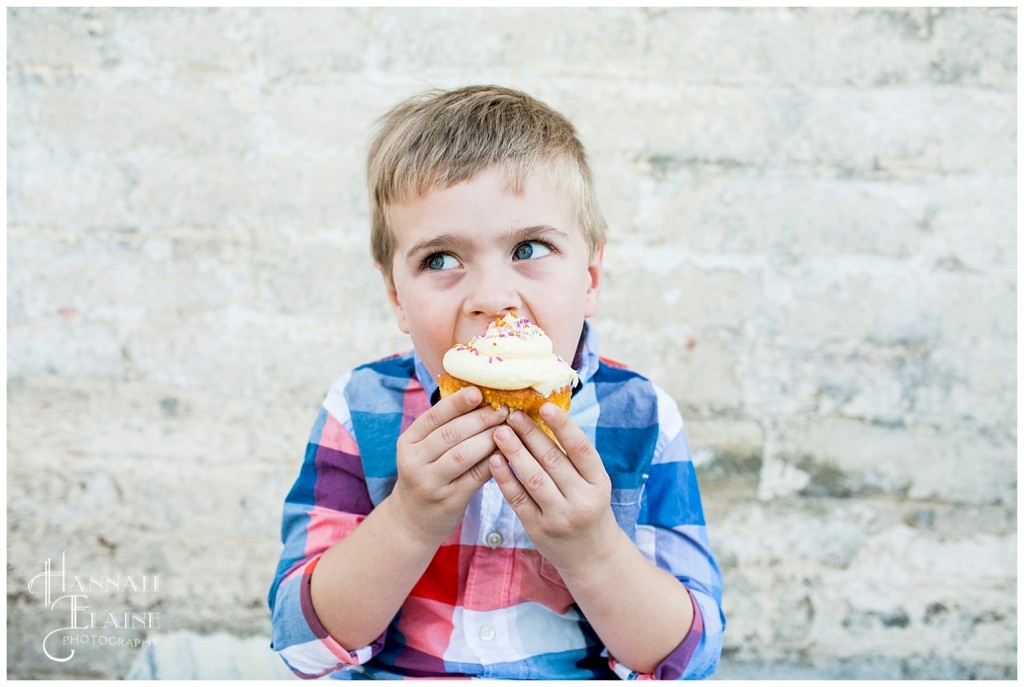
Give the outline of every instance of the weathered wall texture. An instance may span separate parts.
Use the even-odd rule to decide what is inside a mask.
[[[8,664],[11,677],[113,677],[124,675],[139,650],[131,642],[181,630],[267,636],[265,594],[277,558],[280,505],[299,465],[316,406],[337,375],[354,365],[404,347],[368,257],[362,163],[371,121],[397,100],[428,87],[493,81],[530,91],[572,117],[589,147],[611,229],[600,327],[607,354],[657,378],[682,407],[698,462],[712,539],[724,570],[729,622],[720,677],[1012,677],[1016,675],[1016,35],[1016,10],[739,10],[611,9],[8,10]],[[68,604],[46,607],[36,575],[64,554],[67,576],[157,576],[158,590],[86,590],[93,612],[135,612],[129,630],[93,626],[64,663],[43,656],[43,636],[67,624]]]

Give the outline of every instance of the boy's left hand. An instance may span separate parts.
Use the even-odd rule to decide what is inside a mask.
[[[520,411],[510,414],[506,425],[499,426],[494,432],[495,443],[501,455],[496,454],[490,458],[491,473],[504,496],[518,516],[537,550],[564,575],[572,569],[588,565],[590,558],[605,553],[618,528],[610,504],[611,482],[599,455],[580,428],[573,423],[563,411],[551,402],[541,408],[540,415],[557,438],[562,447],[550,439],[530,417]]]

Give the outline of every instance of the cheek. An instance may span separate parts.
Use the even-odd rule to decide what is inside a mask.
[[[433,312],[424,307],[409,314],[410,335],[415,346],[423,357],[434,357],[442,355],[452,343],[450,339],[453,328],[453,323],[450,317],[439,311]]]

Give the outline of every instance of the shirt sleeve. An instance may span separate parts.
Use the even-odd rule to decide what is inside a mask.
[[[370,645],[352,649],[341,646],[327,633],[313,609],[310,593],[310,580],[321,555],[331,546],[354,530],[371,508],[357,445],[343,421],[322,407],[312,430],[299,476],[285,500],[282,522],[282,554],[268,598],[272,625],[272,648],[298,676],[310,678],[324,676],[347,666],[362,665],[383,648],[383,634]]]
[[[665,392],[655,387],[658,398],[659,435],[643,495],[636,533],[636,543],[645,556],[656,565],[674,575],[687,588],[694,611],[691,627],[679,646],[650,674],[641,674],[609,657],[609,666],[622,679],[701,679],[709,676],[716,670],[721,653],[725,622],[722,606],[722,576],[709,544],[696,475],[682,421],[675,403]]]

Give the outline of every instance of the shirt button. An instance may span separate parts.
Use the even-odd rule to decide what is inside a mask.
[[[496,634],[494,628],[490,626],[485,626],[481,628],[479,635],[481,640],[489,642],[493,640]]]
[[[496,548],[500,546],[503,542],[503,538],[501,534],[497,532],[491,532],[486,536],[485,541],[488,547],[492,548]]]

